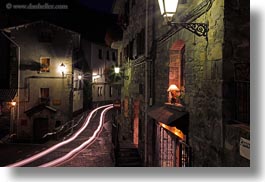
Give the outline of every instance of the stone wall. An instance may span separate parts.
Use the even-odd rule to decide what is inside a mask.
[[[145,28],[146,18],[145,20],[146,8],[146,1],[136,0],[134,6],[130,0],[129,7],[129,23],[123,33],[123,38],[122,43],[123,47],[117,52],[122,52],[125,71],[125,75],[129,77],[129,80],[124,80],[122,90],[122,100],[127,97],[129,101],[129,117],[123,119],[121,126],[122,127],[121,132],[121,140],[133,141],[133,128],[134,110],[133,105],[134,101],[138,100],[140,101],[139,120],[139,152],[143,158],[144,154],[144,138],[145,134],[144,130],[145,114],[145,104],[144,100],[145,94],[145,87],[147,86],[145,82],[145,62],[144,64],[145,59],[141,56],[134,60],[129,60],[124,57],[125,53],[123,48],[127,46],[131,40],[136,39],[136,35],[141,32],[141,30]],[[152,35],[151,33],[147,35]]]
[[[185,95],[185,103],[187,111],[190,113],[190,125],[189,142],[193,151],[193,166],[221,166],[221,156],[223,144],[222,109],[222,64],[223,34],[224,28],[223,24],[224,12],[224,1],[215,1],[210,9],[194,22],[202,23],[209,22],[209,29],[208,40],[204,37],[199,37],[184,29],[180,30],[166,41],[159,43],[158,41],[158,46],[156,64],[156,68],[158,71],[156,77],[156,99],[157,103],[161,104],[167,101],[168,75],[169,49],[174,42],[178,40],[183,40],[185,43],[184,77]],[[158,35],[163,35],[167,31],[162,24],[162,19],[158,17],[156,18],[161,21],[157,24]],[[184,11],[187,13],[193,9],[188,7],[196,7],[199,3],[199,1],[194,1],[184,5],[188,10]]]
[[[234,104],[234,87],[235,63],[242,62],[246,63],[249,59],[248,47],[249,49],[249,36],[241,39],[240,35],[248,34],[249,30],[247,26],[242,22],[247,22],[247,10],[241,7],[250,6],[243,1],[230,2],[223,0],[206,1],[194,0],[183,4],[179,4],[176,17],[176,22],[189,17],[187,22],[207,23],[209,27],[208,37],[199,37],[185,29],[177,28],[173,30],[165,24],[160,12],[159,6],[157,1],[149,1],[148,12],[149,16],[148,21],[148,52],[153,62],[148,77],[153,85],[145,84],[144,76],[145,69],[144,64],[137,66],[132,65],[139,60],[125,60],[126,64],[125,66],[130,79],[124,82],[123,97],[128,97],[132,105],[134,99],[138,99],[139,95],[141,100],[140,113],[140,130],[144,132],[144,120],[145,116],[144,99],[151,97],[154,105],[163,105],[168,100],[167,91],[169,79],[169,50],[174,42],[180,40],[185,41],[184,65],[185,107],[189,113],[190,119],[188,141],[192,149],[192,166],[237,166],[237,163],[226,163],[234,154],[238,155],[238,142],[235,142],[239,137],[238,133],[245,133],[241,135],[248,138],[248,134],[237,128],[233,131],[231,127],[225,125],[225,122],[235,117]],[[124,48],[145,25],[145,1],[135,0],[136,4],[130,9],[129,24],[124,31],[122,44]],[[200,16],[192,15],[193,10],[207,2],[209,2]],[[152,131],[140,135],[139,149],[141,154],[143,154],[144,148],[144,135],[149,135]],[[240,18],[236,15],[244,15],[240,27],[233,27],[233,24]],[[142,88],[148,87],[148,95],[140,94],[140,83]],[[234,145],[230,151],[224,150],[225,141],[229,141],[226,146]],[[133,120],[133,109],[131,106],[129,119]],[[125,127],[130,130],[131,125],[129,123]],[[244,64],[245,69],[250,65]],[[235,32],[239,29],[241,33]],[[128,131],[127,135],[132,135]],[[242,165],[246,164],[245,160]],[[150,95],[153,91],[154,95]],[[152,150],[148,159],[152,154]],[[208,11],[205,10],[209,7]]]

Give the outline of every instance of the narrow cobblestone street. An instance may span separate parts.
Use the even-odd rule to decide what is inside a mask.
[[[88,146],[70,160],[60,165],[61,166],[83,167],[96,166],[114,166],[114,157],[112,143],[111,138],[112,120],[111,122],[112,114],[111,109],[105,116],[105,121],[102,129],[99,133],[98,137]],[[51,140],[44,144],[1,144],[1,156],[0,162],[1,166],[3,166],[16,162],[40,152],[62,141],[61,139],[57,141]],[[55,159],[66,154],[70,151],[77,147],[90,137],[91,137],[94,131],[97,127],[99,123],[100,112],[97,112],[84,131],[79,135],[77,139],[67,145],[63,146],[47,155],[27,165],[28,167],[37,166]],[[79,124],[82,125],[83,121]],[[80,126],[76,127],[79,128]],[[78,119],[78,117],[75,118]]]

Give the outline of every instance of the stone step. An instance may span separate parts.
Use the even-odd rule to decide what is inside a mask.
[[[120,146],[117,161],[117,166],[120,167],[140,167],[142,166],[142,162],[138,151],[137,146],[131,143],[121,143]]]

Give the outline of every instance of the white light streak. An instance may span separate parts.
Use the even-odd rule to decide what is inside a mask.
[[[112,106],[105,108],[102,112],[100,117],[100,121],[99,125],[95,131],[94,132],[92,136],[88,140],[83,143],[78,147],[72,150],[68,153],[62,157],[58,158],[57,159],[41,165],[41,166],[38,167],[50,167],[55,166],[67,160],[77,153],[81,151],[81,150],[92,142],[97,136],[97,135],[101,129],[103,125],[104,121],[104,116],[107,111],[113,108],[113,106]]]
[[[73,136],[66,140],[51,147],[41,152],[23,160],[12,164],[7,165],[6,167],[19,167],[25,165],[34,161],[50,153],[60,147],[69,143],[75,139],[83,132],[89,123],[91,119],[93,114],[98,110],[103,108],[113,106],[113,104],[108,104],[110,105],[105,105],[97,108],[92,111],[87,118],[85,123]]]

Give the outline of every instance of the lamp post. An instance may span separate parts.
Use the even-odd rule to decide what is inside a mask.
[[[204,23],[195,23],[177,22],[173,22],[173,16],[174,16],[177,9],[178,4],[178,0],[158,0],[158,1],[160,8],[161,14],[164,18],[168,25],[174,27],[178,27],[180,26],[199,36],[203,36],[207,38],[209,29],[208,24]]]

